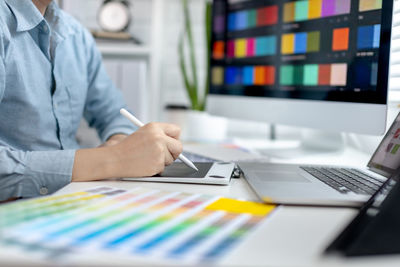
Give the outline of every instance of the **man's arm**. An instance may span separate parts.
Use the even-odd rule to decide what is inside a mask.
[[[179,127],[170,124],[158,123],[150,123],[141,128],[136,132],[113,145],[89,149],[81,149],[76,152],[72,176],[72,181],[85,181],[124,177],[137,177],[152,176],[163,171],[166,165],[171,164],[179,155],[182,151],[182,145],[179,140],[180,131]]]

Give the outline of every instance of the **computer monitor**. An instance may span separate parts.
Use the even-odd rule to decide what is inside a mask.
[[[388,79],[393,0],[214,0],[213,4],[210,73],[210,94],[208,98],[207,108],[210,113],[230,117],[319,129],[324,131],[351,132],[364,134],[379,135],[384,133],[386,124]]]

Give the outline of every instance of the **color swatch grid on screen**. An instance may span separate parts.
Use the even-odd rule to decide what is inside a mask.
[[[296,22],[327,17],[346,14],[350,14],[351,0],[304,0],[300,1],[290,2],[284,4],[284,13],[283,21],[288,23],[291,22]]]
[[[347,64],[342,63],[338,64],[317,64],[295,65],[285,65],[280,68],[280,84],[284,86],[345,86],[347,78]]]
[[[315,52],[320,52],[320,31],[314,31],[312,32],[288,33],[282,35],[281,53],[284,55],[287,54],[297,54]]]
[[[269,86],[275,84],[275,66],[250,66],[238,67],[232,66],[226,68],[224,72],[225,78],[224,80],[226,85],[245,85],[249,86],[254,85],[265,86],[265,85]],[[220,81],[221,78],[212,77],[214,81],[216,80]],[[223,73],[219,73],[220,76]]]
[[[361,12],[373,10],[380,9],[382,8],[382,0],[360,0],[359,5],[359,11]]]
[[[121,255],[125,259],[149,260],[153,262],[192,264],[201,262],[206,263],[214,263],[241,241],[273,210],[275,206],[205,195],[163,191],[144,188],[135,188],[128,191],[122,189],[106,187],[100,187],[85,191],[24,201],[0,206],[0,246],[15,247],[28,255],[32,251],[32,258],[37,257],[54,262],[64,260],[67,256],[72,263],[74,254],[78,254],[99,259],[108,255]]]
[[[265,26],[273,25],[278,22],[278,8],[277,4],[272,6],[269,6],[256,9],[245,10],[231,13],[228,16],[228,30],[231,31],[244,30],[249,28]]]
[[[276,36],[265,36],[261,37],[247,38],[242,38],[234,40],[229,40],[227,48],[227,57],[232,58],[240,58],[249,57],[264,56],[275,55],[276,51],[276,46],[277,40]]]
[[[357,49],[362,50],[362,49],[366,49],[379,48],[380,43],[380,39],[381,25],[379,24],[375,24],[377,25],[362,26],[358,28],[357,41]]]

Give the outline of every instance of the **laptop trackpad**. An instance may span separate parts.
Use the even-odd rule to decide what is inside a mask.
[[[300,174],[293,172],[272,171],[255,171],[251,173],[253,173],[257,180],[264,182],[293,182],[306,183],[310,183],[310,181],[304,177],[303,178]]]

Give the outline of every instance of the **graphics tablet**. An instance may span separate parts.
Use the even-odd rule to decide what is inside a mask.
[[[152,177],[132,178],[123,178],[122,180],[140,181],[159,182],[186,183],[209,184],[214,184],[225,185],[229,184],[231,178],[235,167],[235,163],[223,162],[193,162],[200,171],[196,171],[190,168],[181,162],[175,162],[166,168],[161,174]]]

